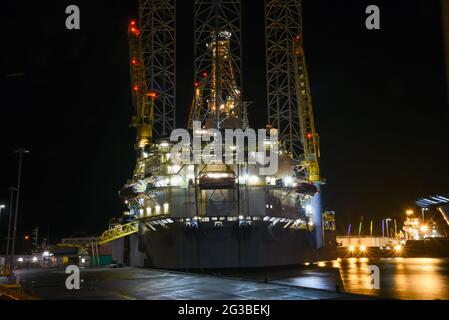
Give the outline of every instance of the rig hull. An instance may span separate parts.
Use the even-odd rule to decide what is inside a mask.
[[[297,265],[319,261],[336,259],[335,233],[331,231],[325,231],[326,246],[320,249],[316,248],[314,233],[304,230],[285,229],[282,225],[273,225],[264,222],[242,227],[236,222],[217,227],[209,224],[202,224],[195,228],[189,228],[181,223],[175,223],[162,230],[142,232],[139,237],[139,249],[146,254],[145,267],[168,269],[217,269],[240,268],[255,268]]]

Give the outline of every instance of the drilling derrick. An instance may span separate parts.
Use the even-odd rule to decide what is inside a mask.
[[[203,122],[207,119],[205,126],[211,128],[224,128],[228,125],[234,127],[237,121],[225,121],[229,119],[236,119],[241,115],[242,99],[240,86],[242,82],[241,69],[241,5],[240,0],[221,1],[217,0],[194,0],[195,75],[196,83],[200,83],[202,88],[201,100],[197,103],[195,112],[198,116],[197,120]]]
[[[145,68],[147,87],[147,92],[152,92],[158,95],[154,101],[154,123],[153,132],[156,137],[166,137],[176,128],[175,121],[176,91],[176,0],[140,0],[139,4],[139,19]]]
[[[242,96],[240,87],[241,79],[241,20],[241,5],[240,0],[223,1],[217,0],[194,0],[194,11],[195,49],[194,53],[195,63],[195,96],[190,119],[201,123],[202,128],[223,130],[228,129],[243,129],[243,122],[241,118],[242,104]],[[210,164],[198,164],[194,166],[197,210],[198,216],[205,215],[214,208],[222,206],[222,211],[239,216],[243,213],[242,207],[246,200],[240,198],[240,185],[236,182],[241,165],[220,163],[218,161]]]
[[[230,41],[232,34],[226,31],[222,31],[216,36],[213,32],[211,36],[212,41],[209,45],[209,49],[211,50],[213,63],[212,64],[211,91],[211,100],[209,106],[211,112],[221,118],[221,116],[228,117],[232,117],[236,116],[236,109],[238,109],[240,102],[240,91],[237,85],[236,78],[234,72],[232,57],[230,55]]]

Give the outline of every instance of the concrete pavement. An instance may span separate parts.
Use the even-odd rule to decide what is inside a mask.
[[[307,300],[330,299],[359,299],[360,297],[330,291],[297,287],[280,283],[265,283],[261,282],[194,274],[147,269],[131,268],[114,269],[108,268],[92,268],[88,269],[81,269],[81,290],[67,290],[65,286],[65,280],[67,276],[64,269],[30,269],[18,270],[16,274],[26,293],[41,299],[60,300]]]

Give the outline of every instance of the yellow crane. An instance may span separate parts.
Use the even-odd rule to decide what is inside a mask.
[[[148,145],[149,145],[153,136],[154,118],[154,103],[157,96],[156,92],[148,92],[145,69],[145,64],[142,44],[141,33],[138,28],[136,20],[131,20],[129,28],[130,69],[133,100],[134,113],[132,122],[132,126],[136,128],[138,133],[137,138],[136,149],[143,149]]]
[[[130,62],[130,68],[133,102],[134,113],[132,122],[132,126],[137,129],[137,136],[136,149],[144,151],[145,147],[150,144],[153,137],[154,115],[154,104],[157,97],[156,92],[148,92],[145,69],[145,64],[142,44],[141,33],[137,25],[136,20],[131,20],[128,28],[129,38]],[[138,221],[125,224],[118,224],[103,232],[98,241],[98,245],[102,245],[138,232]],[[90,243],[82,243],[77,246],[89,247]],[[142,156],[143,152],[139,155]],[[60,246],[64,246],[62,243]]]
[[[303,148],[303,156],[301,160],[301,164],[306,174],[306,178],[312,183],[316,184],[321,182],[321,179],[319,163],[320,154],[319,137],[315,127],[311,93],[305,54],[303,47],[301,35],[297,35],[294,39],[294,58],[296,77],[296,87],[298,103],[298,109],[301,132],[301,140]]]
[[[154,104],[157,97],[156,92],[148,92],[145,69],[145,64],[142,44],[141,33],[137,25],[136,20],[131,20],[128,28],[129,38],[130,62],[130,69],[132,90],[134,114],[131,125],[137,129],[137,136],[136,149],[141,151],[139,156],[141,157],[146,146],[150,144],[153,137],[154,115]],[[91,246],[102,245],[138,232],[139,223],[135,221],[125,224],[117,224],[104,231],[98,240],[78,243],[74,244],[57,244],[61,247],[69,247],[88,248]]]

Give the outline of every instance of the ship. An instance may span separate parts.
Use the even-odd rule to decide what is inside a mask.
[[[449,225],[449,195],[435,195],[422,198],[416,201],[416,206],[420,208],[421,214],[416,215],[415,210],[410,209],[406,211],[406,217],[401,230],[397,230],[396,225],[396,218],[394,221],[394,229],[388,227],[388,221],[382,219],[382,236],[372,236],[372,224],[371,224],[371,236],[351,236],[349,227],[348,236],[338,236],[336,241],[340,244],[337,249],[339,258],[356,257],[368,257],[373,258],[396,257],[402,257],[415,258],[419,257],[432,258],[445,258],[449,257],[449,238],[447,234],[447,229]],[[431,217],[425,217],[432,210]]]
[[[144,256],[145,267],[181,270],[249,268],[259,268],[306,264],[336,258],[335,213],[323,211],[321,201],[322,183],[319,172],[318,134],[314,128],[308,81],[303,81],[306,74],[304,53],[300,36],[290,40],[294,50],[289,51],[296,67],[298,103],[304,110],[303,116],[311,128],[302,128],[303,153],[299,158],[292,153],[284,136],[279,136],[279,129],[270,124],[256,135],[252,135],[248,115],[248,105],[242,99],[233,47],[237,34],[230,29],[216,27],[205,35],[205,52],[210,62],[207,69],[203,69],[193,86],[194,96],[187,125],[179,131],[184,135],[154,135],[156,105],[160,92],[148,87],[142,45],[142,25],[134,20],[129,25],[132,91],[134,110],[133,125],[137,131],[137,160],[133,176],[118,194],[128,209],[123,213],[126,221],[138,224],[137,247]],[[247,143],[231,145],[223,138],[231,131],[235,133],[234,142],[239,139]],[[277,163],[277,170],[268,173],[266,157]]]

